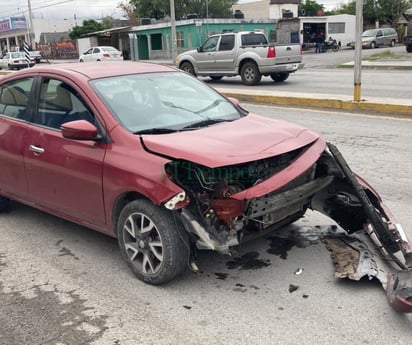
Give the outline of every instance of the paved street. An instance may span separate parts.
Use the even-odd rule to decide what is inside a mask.
[[[328,252],[321,243],[302,249],[285,242],[281,248],[275,248],[267,237],[244,245],[240,254],[248,254],[248,260],[234,262],[231,258],[204,251],[199,258],[200,274],[187,273],[179,279],[164,287],[148,286],[136,279],[122,260],[115,240],[97,233],[19,204],[14,204],[12,211],[0,216],[0,344],[14,345],[91,344],[101,345],[170,344],[234,344],[372,344],[376,345],[409,344],[412,325],[412,315],[400,315],[390,309],[383,290],[377,282],[363,282],[338,281],[333,278],[333,268]],[[411,120],[264,106],[244,104],[250,110],[300,123],[319,132],[338,146],[354,170],[359,173],[377,189],[410,236],[412,236],[412,190],[410,184],[412,176],[412,149],[410,145]],[[331,220],[309,213],[295,226],[331,225]],[[290,283],[298,287],[297,291],[289,292]],[[294,274],[299,269],[303,269],[302,274]]]

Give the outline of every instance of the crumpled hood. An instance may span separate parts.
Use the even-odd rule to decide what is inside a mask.
[[[307,145],[315,141],[319,135],[305,128],[284,121],[272,119],[252,114],[235,121],[221,123],[196,130],[186,131],[168,134],[142,135],[142,141],[146,149],[151,152],[172,158],[190,161],[212,168],[243,163],[282,154]]]

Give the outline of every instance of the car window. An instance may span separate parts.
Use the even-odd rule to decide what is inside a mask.
[[[11,82],[3,85],[0,90],[0,114],[10,117],[17,118],[24,118],[27,109],[29,92],[30,92],[33,82],[33,78],[27,78],[16,81]]]
[[[218,39],[219,41],[219,36],[213,36],[206,40],[202,47],[204,52],[215,51],[216,51],[217,47]]]
[[[44,126],[56,129],[60,129],[61,124],[68,122],[83,119],[95,124],[95,120],[91,112],[79,95],[73,88],[59,80],[44,78],[41,84],[40,94],[35,122]]]
[[[93,51],[94,55],[95,54],[100,52],[100,49],[98,48],[94,48]]]
[[[243,46],[252,45],[265,45],[268,43],[266,37],[262,34],[251,33],[243,35],[242,34],[241,41],[241,42]]]
[[[219,50],[222,51],[229,51],[233,49],[234,47],[235,39],[235,35],[225,35],[221,37],[221,40],[219,46]]]

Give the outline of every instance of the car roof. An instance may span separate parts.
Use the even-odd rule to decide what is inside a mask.
[[[69,74],[79,74],[89,79],[96,79],[120,75],[165,72],[172,72],[178,70],[174,67],[160,64],[144,62],[126,61],[110,61],[106,62],[102,61],[103,62],[89,63],[80,62],[72,63],[53,64],[37,66],[31,69],[18,71],[14,73],[14,76],[20,75],[35,75],[39,73],[54,73],[66,75]]]

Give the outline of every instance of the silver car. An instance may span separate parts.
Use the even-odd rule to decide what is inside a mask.
[[[29,62],[26,61],[25,56],[23,52],[9,52],[5,54],[4,54],[2,58],[0,60],[0,69],[6,69],[6,68],[10,70],[17,69],[17,70],[23,68],[27,67],[31,67],[34,65],[34,61],[31,57]]]
[[[111,46],[100,46],[96,47],[93,47],[84,52],[79,58],[79,62],[98,61],[105,61],[107,60],[112,61],[116,61],[123,60],[123,56],[122,52]]]

